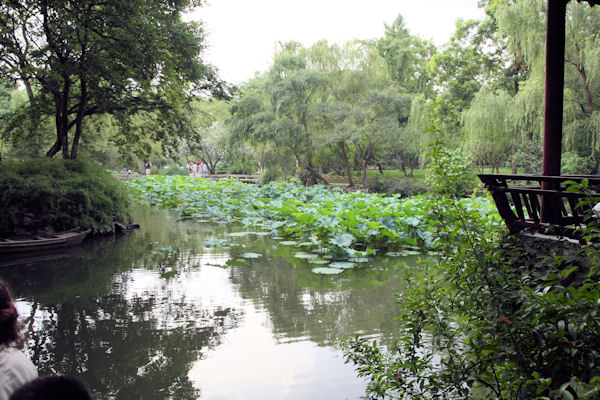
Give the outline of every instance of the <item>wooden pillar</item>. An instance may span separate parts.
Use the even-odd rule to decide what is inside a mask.
[[[568,0],[548,0],[547,5],[546,38],[546,70],[545,85],[544,118],[543,163],[543,175],[560,176],[563,109],[564,68],[566,4]],[[543,222],[556,222],[556,206],[551,204],[551,199],[542,199],[541,218]],[[541,189],[554,189],[551,183],[544,182]]]

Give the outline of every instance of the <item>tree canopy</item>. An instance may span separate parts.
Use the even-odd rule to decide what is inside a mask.
[[[201,25],[194,22],[184,22],[181,16],[183,12],[201,4],[196,0],[163,1],[159,0],[130,1],[112,0],[105,1],[89,0],[27,0],[23,1],[3,1],[0,6],[0,70],[2,74],[26,87],[29,99],[23,106],[32,117],[33,131],[42,115],[52,116],[55,124],[56,140],[47,152],[50,157],[61,151],[64,159],[76,158],[83,131],[83,120],[92,115],[113,114],[123,121],[142,111],[159,112],[162,125],[175,124],[181,129],[182,111],[191,98],[205,92],[227,97],[229,88],[218,79],[214,69],[199,59],[205,42]]]

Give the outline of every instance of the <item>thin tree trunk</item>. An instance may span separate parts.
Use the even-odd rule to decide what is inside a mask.
[[[57,134],[61,141],[62,155],[63,153],[63,159],[69,159],[70,155],[69,153],[68,130],[68,103],[70,87],[70,82],[67,77],[64,77],[64,83],[62,99],[60,101],[57,108],[58,110],[57,114],[60,120],[57,124]]]
[[[81,92],[80,101],[77,114],[76,127],[75,133],[72,144],[71,148],[71,152],[70,159],[76,159],[78,150],[78,146],[81,135],[82,134],[83,122],[85,108],[87,96],[87,87],[85,79],[81,78]]]
[[[581,67],[577,68],[579,72],[583,82],[583,86],[586,97],[586,101],[588,110],[588,115],[592,115],[596,110],[595,106],[592,99],[592,96],[587,77],[587,75],[585,70],[582,65]]]
[[[349,186],[352,187],[354,186],[352,178],[351,171],[347,154],[346,150],[345,141],[340,141],[339,144],[341,150],[345,165],[346,172],[348,179]]]

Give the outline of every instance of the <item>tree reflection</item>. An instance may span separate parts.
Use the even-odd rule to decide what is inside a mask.
[[[190,263],[192,251],[184,250],[167,254],[156,249],[169,243],[180,243],[182,248],[194,248],[197,243],[186,244],[187,231],[183,228],[165,233],[165,221],[153,221],[152,218],[166,218],[159,214],[145,217],[146,228],[142,234],[133,234],[116,241],[87,244],[83,256],[44,262],[34,262],[3,269],[2,276],[11,286],[18,297],[20,310],[28,309],[29,352],[41,375],[59,373],[80,376],[100,399],[196,399],[200,395],[187,376],[193,363],[203,356],[205,351],[219,344],[224,333],[238,324],[241,317],[240,311],[230,308],[206,307],[186,299],[185,294],[178,296],[172,293],[174,285],[165,276],[165,272],[175,270],[180,272],[197,267]],[[132,288],[139,279],[154,289],[138,293]]]
[[[310,271],[315,266],[293,257],[295,250],[284,247],[273,249],[267,246],[262,249],[265,256],[261,259],[247,261],[245,267],[232,269],[231,280],[238,285],[243,296],[254,300],[257,305],[266,309],[271,317],[274,334],[281,340],[291,340],[308,337],[313,341],[322,345],[330,345],[338,339],[347,336],[377,334],[392,341],[400,327],[395,318],[398,312],[394,293],[401,291],[411,275],[411,268],[401,259],[381,258],[339,275],[331,276],[317,275]]]

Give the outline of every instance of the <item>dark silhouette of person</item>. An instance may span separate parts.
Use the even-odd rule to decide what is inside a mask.
[[[93,400],[91,393],[85,384],[79,379],[73,376],[57,375],[50,375],[37,378],[25,384],[18,389],[10,396],[9,400]]]

